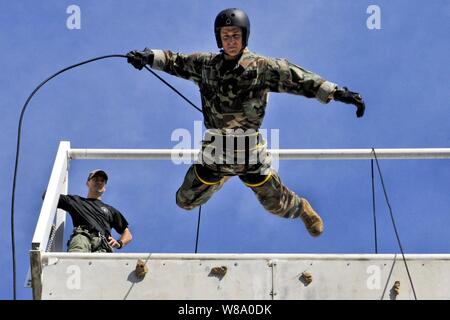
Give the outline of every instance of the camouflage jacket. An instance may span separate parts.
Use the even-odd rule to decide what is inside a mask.
[[[324,103],[329,102],[336,88],[335,84],[323,79],[318,75],[291,63],[284,59],[271,58],[262,56],[245,49],[236,65],[231,69],[223,70],[224,57],[222,53],[196,53],[189,55],[159,50],[152,50],[154,54],[154,59],[151,67],[185,79],[191,80],[199,86],[201,94],[204,122],[206,129],[227,129],[258,130],[262,124],[268,99],[268,92],[284,92],[304,96],[310,98],[315,98]]]

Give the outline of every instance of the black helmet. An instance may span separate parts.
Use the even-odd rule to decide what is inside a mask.
[[[215,20],[214,27],[216,40],[218,48],[222,48],[222,42],[220,36],[220,28],[228,26],[234,26],[242,28],[243,38],[243,47],[245,48],[247,45],[250,32],[250,22],[248,17],[246,13],[240,9],[234,8],[230,8],[222,11],[218,14]]]

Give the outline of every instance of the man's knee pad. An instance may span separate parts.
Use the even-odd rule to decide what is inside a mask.
[[[246,186],[251,187],[257,187],[261,186],[271,179],[272,175],[272,174],[271,170],[267,175],[263,175],[256,173],[252,173],[239,176],[239,178],[243,181]]]
[[[222,179],[222,177],[215,172],[211,170],[205,166],[199,164],[195,164],[194,167],[194,171],[196,178],[204,184],[207,185],[214,185],[219,184]]]

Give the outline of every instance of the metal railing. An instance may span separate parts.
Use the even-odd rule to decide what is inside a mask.
[[[70,149],[68,152],[70,159],[103,159],[152,160],[169,160],[175,157],[186,157],[195,160],[199,151],[196,149]],[[364,159],[374,159],[374,155],[372,149],[270,149],[271,156],[277,157],[281,160],[341,160]],[[439,159],[450,158],[450,148],[424,148],[410,149],[376,149],[376,154],[378,159]]]
[[[71,149],[69,141],[61,141],[59,147],[53,167],[46,194],[40,213],[39,218],[32,241],[32,250],[46,251],[49,239],[51,235],[52,225],[55,225],[56,232],[53,245],[50,251],[62,251],[63,245],[63,234],[65,223],[65,212],[57,209],[59,194],[66,194],[68,189],[68,175],[69,161],[83,159],[144,160],[170,160],[175,158],[193,161],[196,160],[199,150],[195,149]],[[272,156],[281,160],[351,160],[374,159],[374,153],[372,149],[271,149],[270,152]],[[376,149],[376,155],[378,159],[450,159],[450,148],[406,148],[404,149]]]

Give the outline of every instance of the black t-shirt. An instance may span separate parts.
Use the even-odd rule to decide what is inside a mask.
[[[71,215],[74,227],[80,226],[81,225],[90,227],[102,233],[106,236],[111,235],[111,229],[113,228],[120,234],[122,234],[128,225],[127,221],[119,211],[113,207],[102,202],[101,200],[89,198],[85,198],[75,195],[60,195],[58,204],[58,208],[65,210]]]

